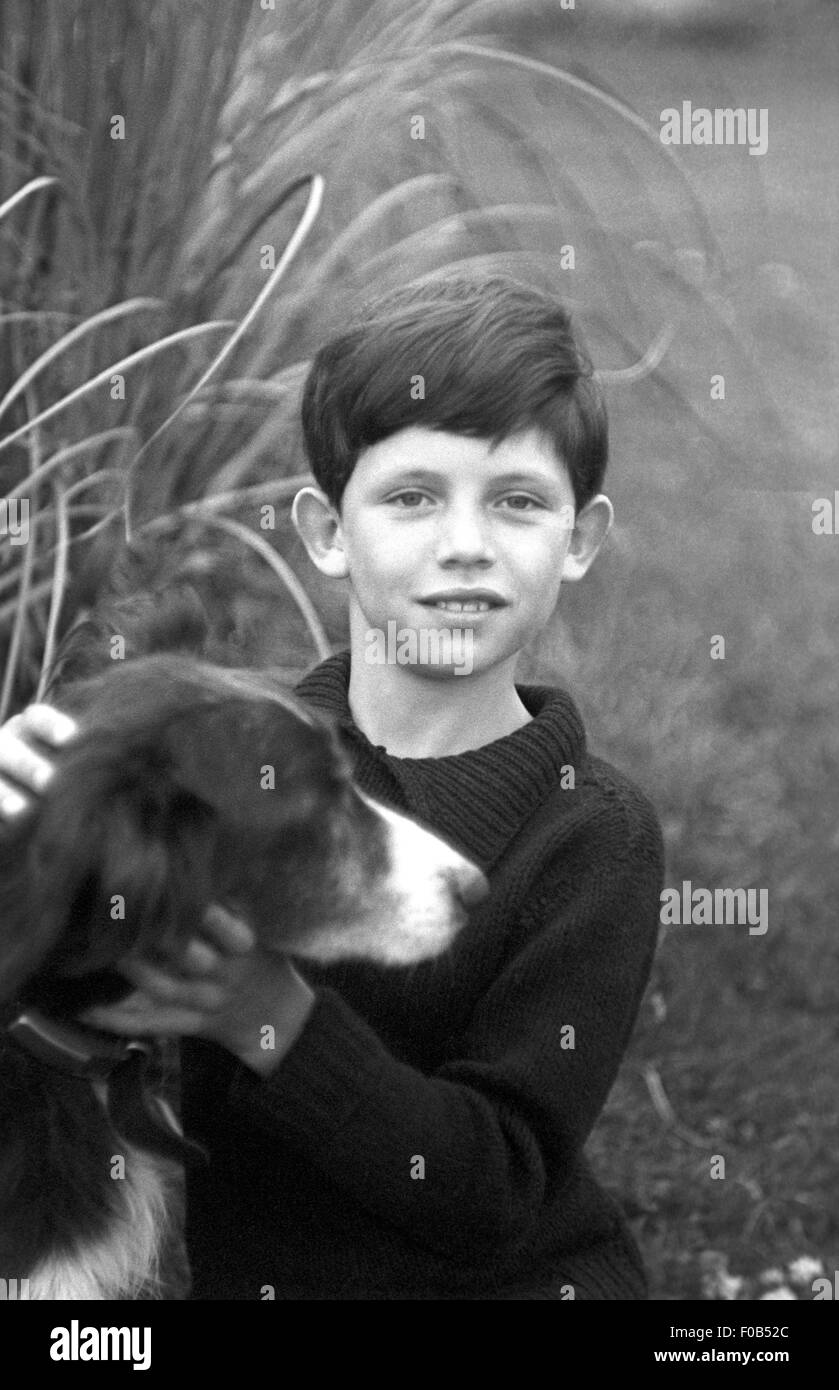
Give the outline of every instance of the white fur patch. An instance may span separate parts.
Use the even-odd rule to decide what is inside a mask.
[[[295,943],[293,951],[302,957],[326,963],[349,957],[362,957],[393,965],[408,964],[438,955],[447,949],[466,920],[465,906],[486,896],[486,880],[478,868],[447,843],[413,821],[358,792],[361,797],[387,825],[390,867],[381,884],[381,893],[372,895],[367,905],[369,911],[354,924],[344,922],[320,928],[311,938]]]
[[[75,1251],[49,1257],[29,1275],[29,1298],[39,1300],[132,1300],[142,1295],[154,1295],[159,1279],[161,1254],[170,1229],[170,1219],[168,1215],[170,1182],[162,1164],[143,1151],[132,1146],[123,1146],[125,1157],[125,1178],[114,1180],[121,1211],[113,1218],[106,1236],[94,1242],[81,1241]]]

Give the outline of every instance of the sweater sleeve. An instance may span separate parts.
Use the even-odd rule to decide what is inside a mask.
[[[276,1071],[262,1078],[237,1063],[232,1068],[227,1101],[240,1119],[281,1143],[291,1143],[357,1203],[399,1228],[420,1246],[467,1259],[499,1252],[526,1238],[545,1200],[561,1190],[570,1157],[580,1152],[614,1081],[635,1020],[655,949],[663,866],[660,829],[651,805],[634,790],[631,807],[624,797],[609,797],[557,844],[527,903],[528,922],[521,923],[521,943],[474,1009],[446,1064],[429,1076],[401,1062],[333,989],[320,989],[304,1029]],[[410,1180],[411,1164],[423,1158],[423,1181]]]

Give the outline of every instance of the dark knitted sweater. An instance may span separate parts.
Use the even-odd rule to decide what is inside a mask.
[[[401,759],[373,746],[354,725],[348,705],[349,652],[325,661],[304,679],[298,691],[312,705],[338,718],[361,789],[437,830],[487,870],[491,891],[445,956],[404,969],[359,962],[301,969],[317,994],[312,1012],[297,1040],[273,1073],[261,1078],[216,1045],[189,1041],[183,1047],[184,1124],[211,1149],[211,1169],[187,1177],[187,1240],[196,1297],[230,1299],[283,1299],[644,1298],[647,1290],[638,1252],[617,1204],[594,1180],[581,1151],[616,1076],[639,1006],[655,946],[663,872],[661,836],[654,810],[628,779],[588,753],[579,712],[563,691],[521,685],[519,695],[534,719],[522,728],[477,750],[437,758]]]

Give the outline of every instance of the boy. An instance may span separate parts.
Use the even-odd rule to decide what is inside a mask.
[[[338,721],[361,789],[419,818],[473,858],[488,874],[491,893],[445,956],[401,972],[363,963],[299,968],[258,955],[249,927],[217,908],[207,915],[207,939],[193,941],[178,969],[125,964],[137,991],[124,1003],[87,1015],[87,1022],[121,1031],[182,1033],[184,1122],[211,1152],[210,1170],[187,1177],[187,1245],[198,1299],[634,1299],[647,1297],[639,1254],[616,1203],[597,1186],[581,1152],[617,1073],[649,973],[656,937],[663,862],[659,827],[650,805],[624,777],[588,753],[579,713],[564,691],[514,684],[516,658],[551,618],[562,582],[584,576],[611,526],[612,506],[600,492],[607,456],[607,421],[599,389],[558,302],[503,275],[429,278],[382,297],[315,357],[304,391],[303,430],[315,481],[295,498],[294,522],[316,566],[349,587],[350,650],[321,663],[298,687],[302,697]],[[423,660],[382,659],[381,635],[426,636]],[[22,736],[0,764],[26,783]],[[274,1052],[260,1050],[260,1029],[268,1022],[277,1030]]]

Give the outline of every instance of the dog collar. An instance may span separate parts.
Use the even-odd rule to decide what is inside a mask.
[[[107,1110],[115,1129],[128,1140],[161,1156],[189,1166],[209,1164],[209,1155],[203,1146],[185,1136],[175,1113],[162,1093],[159,1051],[142,1042],[132,1040],[127,1046],[128,1056],[115,1067],[108,1079]]]
[[[146,1040],[111,1037],[77,1024],[58,1022],[35,1008],[24,1006],[6,1025],[5,1031],[15,1043],[43,1064],[77,1078],[107,1083],[106,1109],[114,1128],[127,1140],[167,1158],[190,1165],[209,1162],[207,1151],[200,1145],[185,1137],[175,1114],[162,1092],[163,1079],[159,1047]]]
[[[53,1020],[36,1008],[25,1006],[6,1024],[6,1032],[24,1050],[45,1064],[71,1075],[93,1081],[106,1081],[114,1068],[127,1059],[132,1047],[140,1045],[121,1038],[107,1036],[81,1026]]]

